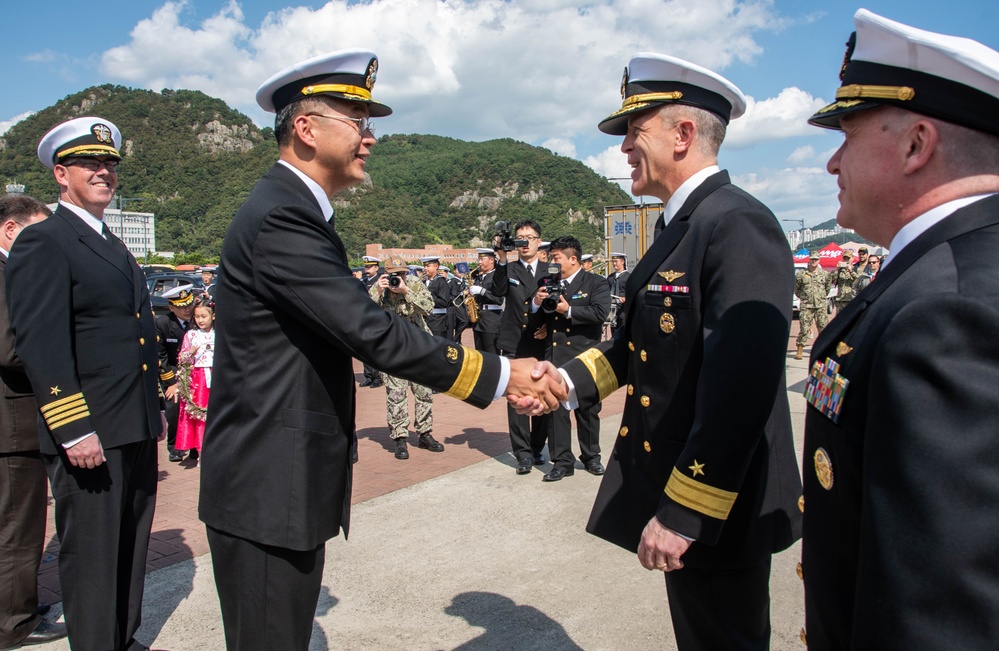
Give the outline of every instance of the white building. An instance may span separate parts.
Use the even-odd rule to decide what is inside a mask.
[[[136,258],[142,258],[148,253],[156,252],[155,231],[155,213],[138,212],[109,208],[104,211],[104,221],[113,234],[117,235]]]

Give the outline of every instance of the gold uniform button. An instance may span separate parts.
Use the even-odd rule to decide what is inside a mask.
[[[557,342],[553,342],[552,345],[553,347],[557,346]]]
[[[140,313],[137,312],[136,314],[136,318],[138,319],[141,318]]]
[[[566,327],[568,328],[565,329],[566,334],[567,333],[571,332],[571,328]]]
[[[632,341],[628,343],[629,350],[633,352],[635,351],[635,347]]]
[[[803,568],[801,563],[799,562],[796,567],[796,572],[798,576],[799,579],[803,580]]]
[[[140,338],[139,342],[141,346],[145,344],[145,339],[141,337]]]
[[[642,362],[646,362],[648,357],[647,352],[643,349],[640,353],[640,358]]]
[[[147,371],[148,369],[147,364],[144,363],[142,366],[143,371]]]
[[[627,426],[621,427],[621,428],[619,433],[621,437],[626,437],[629,431],[629,430]]]
[[[800,512],[804,512],[805,503],[805,499],[803,494],[798,498],[797,504]]]
[[[642,406],[648,408],[650,405],[651,401],[648,395],[643,395],[640,400]]]
[[[627,387],[627,392],[629,396],[634,394],[634,389],[633,385],[629,384]]]
[[[670,296],[666,296],[664,299],[663,303],[665,307],[671,307],[672,305],[672,299]]]
[[[650,441],[644,441],[644,448],[646,452],[651,452],[651,446],[649,442]]]

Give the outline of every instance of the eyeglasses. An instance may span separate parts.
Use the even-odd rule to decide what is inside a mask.
[[[85,158],[72,158],[60,163],[66,167],[74,166],[81,167],[90,172],[98,172],[102,167],[106,167],[109,172],[116,173],[119,165],[120,161],[109,159]]]
[[[538,240],[542,239],[538,236],[530,235],[526,235],[522,237],[519,236],[515,239],[522,239],[532,241]]]
[[[368,117],[354,118],[343,116],[338,116],[313,113],[307,113],[306,116],[318,117],[335,120],[352,122],[356,123],[358,131],[361,135],[367,132],[374,135],[375,131],[375,128]]]

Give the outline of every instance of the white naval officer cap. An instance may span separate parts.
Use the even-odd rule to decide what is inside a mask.
[[[365,266],[374,265],[379,265],[381,262],[379,258],[373,256],[369,256],[365,255],[367,256],[362,256],[362,261]]]
[[[288,67],[272,76],[260,86],[255,97],[258,105],[266,111],[276,113],[293,102],[304,98],[325,95],[368,105],[370,117],[383,117],[391,114],[393,109],[372,99],[372,90],[377,77],[378,63],[376,55],[369,50],[351,49],[332,52],[317,56]]]
[[[102,157],[110,157],[118,160],[122,158],[119,152],[122,141],[120,130],[110,121],[99,117],[79,117],[60,124],[50,130],[40,141],[37,150],[37,156],[42,164],[51,169],[63,159],[71,156]]]
[[[419,258],[420,262],[424,263],[424,264],[433,262],[440,263],[439,256],[433,255],[435,256],[424,256]]]
[[[894,106],[988,133],[999,134],[999,52],[971,39],[925,31],[890,20],[864,9],[859,9],[854,16],[855,31],[850,37],[840,73],[841,85],[836,94],[836,101],[822,108],[809,119],[809,124],[839,130],[841,117],[848,113],[888,105]]]
[[[584,262],[591,260],[592,260],[593,256],[592,254],[583,254],[581,257],[581,261]]]
[[[679,58],[657,53],[644,52],[634,55],[625,69],[621,85],[622,107],[599,123],[598,127],[602,132],[612,135],[626,135],[628,118],[635,113],[670,103],[687,105],[707,110],[719,116],[726,124],[744,114],[746,109],[746,100],[740,89],[723,77],[712,71]]]
[[[487,256],[496,257],[496,253],[493,249],[489,248],[476,248],[477,256]]]

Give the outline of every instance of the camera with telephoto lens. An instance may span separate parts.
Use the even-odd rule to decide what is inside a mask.
[[[541,309],[548,313],[552,313],[556,311],[560,297],[565,293],[561,284],[561,264],[549,263],[547,269],[547,275],[542,278],[539,282],[539,290],[543,290],[549,294],[541,303]]]
[[[400,273],[398,274],[391,274],[388,279],[388,283],[390,288],[398,288],[402,283],[404,274]]]
[[[495,237],[499,242],[500,249],[507,252],[512,251],[519,245],[516,240],[512,237],[512,233],[509,221],[497,221],[495,225]]]

